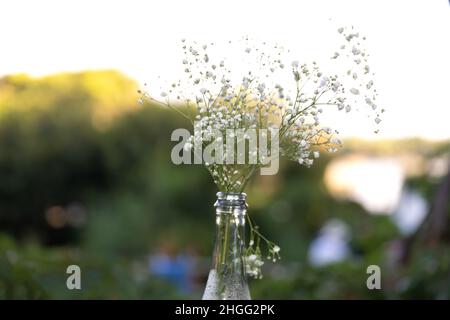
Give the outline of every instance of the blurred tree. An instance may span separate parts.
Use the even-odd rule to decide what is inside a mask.
[[[12,231],[17,237],[29,232],[36,232],[43,236],[52,235],[46,239],[49,243],[68,241],[76,235],[63,224],[49,230],[45,216],[49,209],[56,206],[66,206],[80,201],[85,193],[92,189],[102,189],[111,185],[111,176],[107,171],[103,150],[101,132],[115,118],[120,114],[131,111],[135,105],[136,85],[133,81],[114,71],[103,71],[71,74],[62,74],[36,79],[21,75],[2,78],[0,84],[0,229]]]
[[[137,83],[114,71],[93,71],[32,78],[22,75],[0,78],[0,298],[164,298],[177,297],[172,288],[149,275],[146,256],[170,245],[176,254],[188,249],[204,257],[211,253],[213,244],[215,187],[206,170],[200,166],[175,166],[170,159],[172,129],[190,126],[184,119],[169,110],[153,105],[138,106]],[[322,156],[313,168],[308,169],[291,162],[283,162],[277,176],[257,176],[248,189],[249,213],[264,233],[281,246],[283,259],[280,265],[266,264],[266,280],[251,283],[254,298],[361,298],[448,297],[450,269],[446,233],[440,234],[438,246],[416,248],[408,268],[395,270],[395,275],[385,277],[386,292],[369,292],[365,286],[365,267],[369,264],[385,264],[387,243],[400,237],[399,232],[388,216],[370,216],[359,204],[334,200],[325,188],[322,176],[332,156]],[[347,261],[322,268],[314,268],[307,263],[309,245],[330,218],[337,218],[347,224],[351,232],[351,257]],[[343,152],[364,152],[371,154],[392,155],[401,152],[417,153],[429,158],[448,153],[449,144],[411,140],[403,141],[365,143],[350,141]],[[80,296],[64,288],[64,267],[71,263],[83,265],[89,289]],[[436,182],[423,173],[409,180],[427,199],[433,199]],[[439,192],[447,197],[437,196],[448,210],[448,185]],[[441,226],[442,215],[433,225]]]

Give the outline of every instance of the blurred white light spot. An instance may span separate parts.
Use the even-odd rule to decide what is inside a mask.
[[[328,190],[335,198],[348,199],[354,201],[360,204],[368,211],[372,213],[381,213],[388,214],[393,212],[397,206],[399,201],[404,180],[405,173],[400,163],[394,159],[388,158],[371,158],[363,156],[354,155],[342,157],[332,161],[328,166],[325,172],[324,180]]]
[[[404,190],[401,196],[399,204],[392,217],[393,220],[400,230],[402,234],[407,235],[412,233],[417,230],[417,229],[423,221],[425,219],[428,208],[427,203],[423,196],[416,192],[417,191]]]
[[[342,261],[349,257],[350,253],[348,242],[350,236],[348,227],[345,223],[337,219],[333,219],[326,223],[322,228],[319,235],[312,242],[309,249],[309,260],[312,265],[317,266],[321,266]]]

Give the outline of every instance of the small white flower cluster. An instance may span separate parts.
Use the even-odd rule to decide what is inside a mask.
[[[262,255],[251,254],[245,257],[245,268],[246,274],[252,277],[259,279],[263,278],[262,277],[261,267],[264,265],[264,262],[261,256]]]
[[[252,277],[256,279],[262,279],[262,271],[261,269],[264,264],[263,258],[260,247],[260,241],[262,240],[266,242],[268,252],[267,259],[270,261],[275,262],[281,259],[280,254],[281,248],[277,245],[270,241],[261,234],[260,234],[256,225],[251,234],[251,239],[248,246],[246,251],[245,264],[245,269],[247,274]]]

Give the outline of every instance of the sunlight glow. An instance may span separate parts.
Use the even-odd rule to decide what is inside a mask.
[[[259,39],[281,43],[308,62],[333,48],[336,27],[342,25],[353,25],[367,36],[367,45],[380,94],[379,105],[387,108],[378,137],[391,138],[418,136],[433,139],[450,139],[449,112],[450,91],[448,85],[450,46],[448,35],[450,30],[449,5],[447,0],[352,1],[225,1],[221,2],[168,0],[162,1],[119,0],[113,1],[67,1],[45,0],[37,1],[15,0],[0,2],[0,43],[1,47],[0,74],[27,73],[35,76],[64,71],[75,71],[87,69],[118,69],[141,82],[158,81],[157,74],[167,81],[180,78],[183,71],[180,61],[179,39],[186,38],[201,41],[225,41],[247,35]],[[350,125],[347,119],[338,119],[343,136],[375,137],[362,118]]]

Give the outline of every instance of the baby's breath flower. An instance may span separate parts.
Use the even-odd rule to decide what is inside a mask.
[[[355,88],[352,88],[351,87],[350,92],[355,95],[359,95],[359,90]]]
[[[262,278],[261,268],[264,264],[261,255],[258,255],[254,253],[250,254],[244,259],[245,263],[245,270],[248,275],[255,278],[255,279]]]

